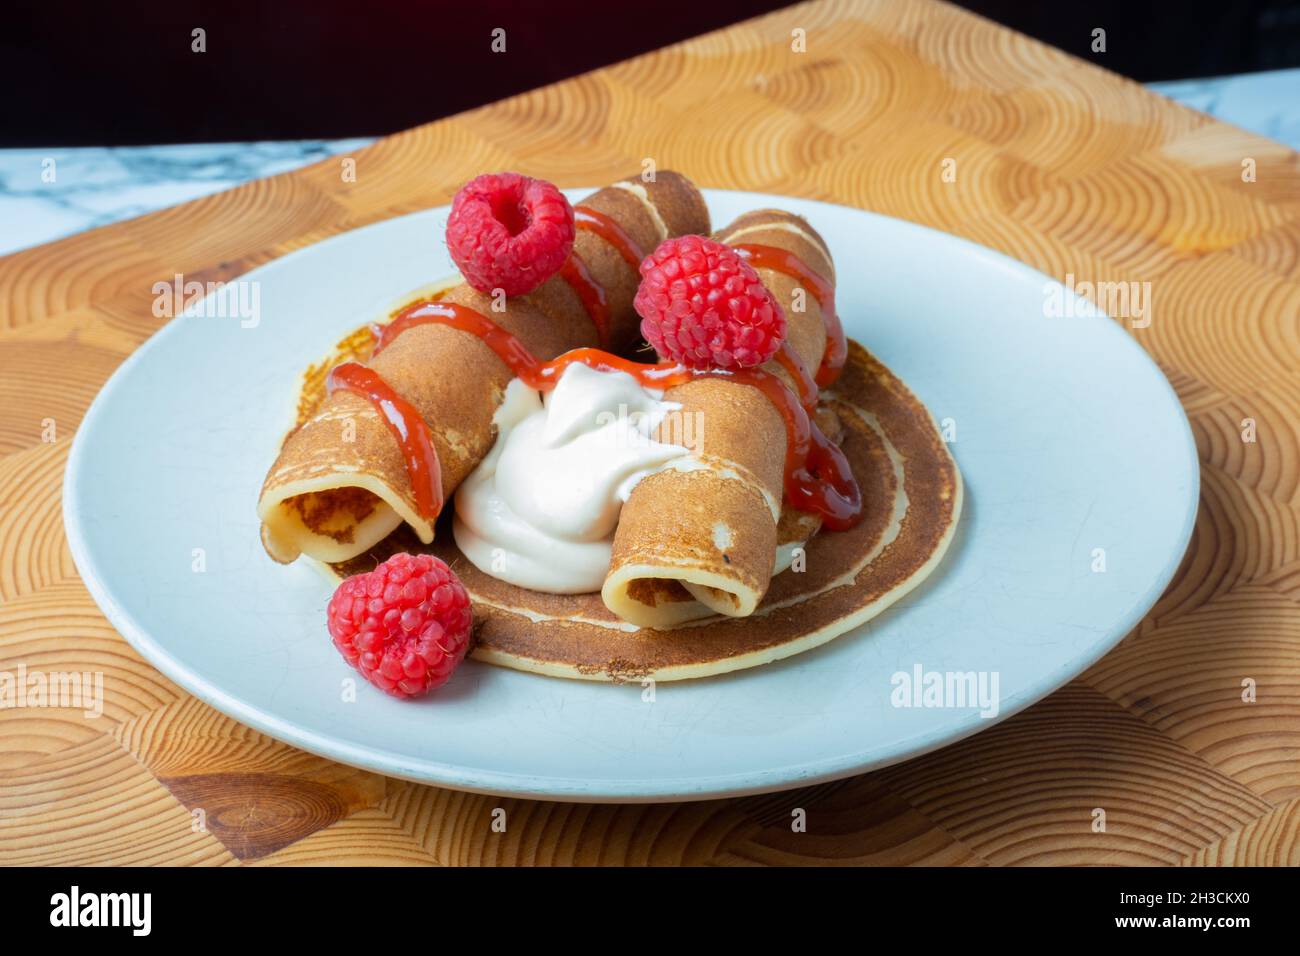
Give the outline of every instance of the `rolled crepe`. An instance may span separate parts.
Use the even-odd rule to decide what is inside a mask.
[[[821,523],[815,516],[796,512],[782,515],[786,431],[781,414],[758,388],[721,379],[701,378],[666,392],[665,400],[680,403],[682,420],[701,422],[693,452],[637,484],[622,510],[613,545],[610,570],[602,589],[602,600],[613,613],[640,627],[666,628],[712,613],[746,617],[753,612],[767,590],[776,561],[778,545],[806,541]],[[743,215],[715,237],[725,243],[758,243],[788,250],[829,282],[834,282],[833,264],[824,241],[803,218],[777,210],[761,210]],[[786,310],[788,342],[810,372],[816,371],[826,345],[825,325],[819,303],[808,289],[796,299],[797,280],[773,269],[757,268],[760,278]],[[762,367],[794,385],[776,360]]]
[[[316,413],[287,438],[264,483],[258,505],[263,544],[271,557],[286,564],[303,553],[324,562],[345,561],[371,548],[405,521],[425,544],[433,541],[434,523],[419,513],[401,448],[369,400],[341,389],[327,398]],[[444,499],[448,501],[460,481],[480,462],[495,440],[494,416],[513,373],[477,336],[445,326],[423,323],[401,333],[369,363],[385,382],[418,411],[429,426],[440,465]],[[446,293],[441,299],[475,309],[518,338],[533,355],[545,361],[573,348],[598,346],[598,333],[580,298],[558,274],[530,294],[509,299],[503,311],[494,311],[492,298],[462,283]],[[653,183],[631,178],[601,190],[581,202],[613,219],[647,253],[665,238],[708,231],[708,212],[701,194],[687,178],[669,171],[659,171]],[[578,229],[574,247],[594,281],[607,293],[609,349],[624,350],[639,339],[638,320],[631,304],[640,278],[636,268],[609,242],[590,230]]]

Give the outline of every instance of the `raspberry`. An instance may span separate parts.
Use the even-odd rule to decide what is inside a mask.
[[[431,556],[398,553],[372,571],[344,579],[329,602],[327,616],[329,633],[345,659],[381,690],[400,698],[414,697],[444,684],[465,656],[470,642],[472,615],[469,598],[458,578],[442,560]]]
[[[549,182],[509,172],[481,175],[465,185],[454,198],[446,230],[446,241],[451,255],[470,286],[489,295],[499,287],[509,296],[522,295],[535,289],[561,268],[571,253],[575,236],[574,213],[567,199]]]
[[[782,309],[764,286],[753,268],[730,247],[702,236],[690,235],[662,242],[640,265],[642,279],[633,303],[642,319],[641,333],[662,356],[694,368],[756,366],[773,357],[786,335],[786,320]]]

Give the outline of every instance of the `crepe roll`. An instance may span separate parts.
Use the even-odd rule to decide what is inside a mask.
[[[638,483],[623,508],[614,540],[610,570],[602,589],[602,600],[613,613],[638,626],[663,629],[714,613],[740,617],[752,614],[765,594],[778,561],[778,546],[791,550],[817,530],[817,517],[799,513],[782,520],[786,430],[781,414],[758,388],[724,379],[700,378],[666,392],[665,400],[681,404],[683,420],[701,422],[693,452]],[[803,218],[778,210],[759,210],[742,216],[714,237],[727,244],[757,244],[789,251],[826,282],[834,284],[834,267],[824,241]],[[788,344],[809,372],[817,370],[827,345],[826,324],[819,301],[793,277],[770,268],[756,267],[758,275],[786,312]],[[762,367],[794,384],[775,359]]]
[[[344,562],[374,546],[405,521],[425,544],[433,540],[434,522],[419,512],[401,446],[370,400],[340,389],[286,439],[265,480],[258,504],[264,548],[273,559],[287,564],[303,554],[324,562]],[[439,463],[444,502],[490,449],[495,437],[494,416],[513,373],[476,335],[441,325],[425,324],[408,327],[368,364],[428,425]],[[602,337],[583,299],[561,275],[553,276],[531,293],[506,300],[504,311],[494,311],[492,298],[462,283],[444,294],[442,300],[476,310],[513,335],[536,357],[546,361],[574,348],[604,345],[613,350],[626,349],[639,339],[638,320],[631,304],[640,278],[632,255],[591,229],[578,228],[573,249],[593,281],[604,293],[608,322]],[[637,252],[649,252],[665,238],[708,231],[708,210],[697,188],[681,174],[661,170],[652,183],[633,178],[607,187],[579,202],[614,220]]]

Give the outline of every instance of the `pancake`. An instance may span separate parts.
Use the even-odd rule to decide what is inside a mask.
[[[370,400],[341,389],[328,396],[284,442],[264,481],[257,505],[265,550],[274,560],[287,564],[303,554],[321,561],[341,561],[362,553],[405,523],[425,543],[436,533],[431,506],[422,508],[395,430]],[[446,325],[420,324],[404,330],[368,362],[370,368],[425,425],[437,459],[436,487],[448,498],[490,449],[497,433],[492,419],[513,373],[479,337]],[[561,274],[548,278],[535,291],[500,302],[462,283],[444,292],[442,301],[477,311],[517,338],[531,354],[545,360],[575,348],[606,344],[615,351],[632,347],[639,340],[639,320],[632,306],[640,273],[609,240],[591,230],[578,229],[573,255],[605,296],[607,329],[598,328],[581,296]],[[627,181],[606,187],[581,202],[611,220],[639,246],[650,249],[666,237],[709,230],[708,210],[700,193],[688,179],[671,171],[659,171],[654,182]]]
[[[795,522],[787,521],[784,539],[780,532],[787,433],[781,413],[761,391],[741,382],[704,378],[668,390],[663,399],[681,405],[681,419],[702,422],[693,452],[641,481],[633,490],[620,515],[609,572],[601,592],[606,606],[621,618],[643,627],[665,628],[715,614],[746,617],[755,612],[769,585],[780,545],[810,539],[817,529],[816,520],[800,522],[803,537],[792,538]],[[823,238],[803,218],[781,210],[763,209],[746,213],[714,236],[720,243],[758,243],[792,253],[833,289],[834,268]],[[793,277],[755,262],[757,276],[784,310],[787,324],[786,346],[806,370],[816,372],[828,340],[821,304]],[[788,371],[774,357],[761,368],[798,390]]]
[[[859,344],[851,342],[843,374],[822,400],[838,414],[843,430],[842,446],[863,493],[864,517],[848,532],[820,532],[806,545],[802,569],[775,574],[756,610],[747,618],[716,616],[664,630],[635,627],[607,610],[599,594],[560,596],[526,590],[483,574],[458,552],[451,534],[439,534],[432,545],[423,545],[404,527],[357,559],[327,567],[337,578],[369,570],[396,551],[428,551],[441,557],[457,572],[475,604],[475,642],[470,655],[488,663],[556,677],[620,682],[648,678],[663,681],[708,677],[779,660],[819,646],[869,620],[908,593],[937,568],[952,539],[963,499],[959,472],[928,411],[897,377]],[[798,515],[786,514],[781,524],[800,520]]]

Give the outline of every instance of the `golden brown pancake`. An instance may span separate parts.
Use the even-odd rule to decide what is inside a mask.
[[[609,612],[598,593],[573,596],[552,595],[523,589],[485,575],[458,552],[451,534],[439,534],[432,545],[423,545],[405,526],[360,557],[330,567],[338,577],[370,570],[395,551],[429,551],[449,562],[475,602],[475,642],[471,656],[488,663],[559,677],[613,681],[644,679],[675,680],[710,676],[782,659],[823,644],[869,620],[914,588],[938,566],[953,536],[963,500],[960,474],[928,411],[897,377],[857,343],[851,342],[844,373],[822,400],[836,411],[843,427],[843,448],[862,490],[864,519],[849,532],[819,532],[806,546],[802,571],[792,569],[775,576],[757,609],[749,618],[714,617],[666,630],[638,629]]]

